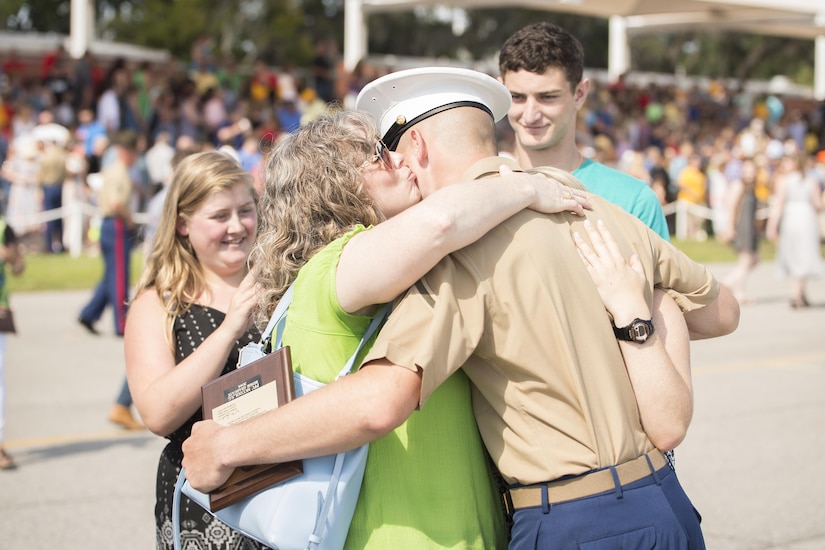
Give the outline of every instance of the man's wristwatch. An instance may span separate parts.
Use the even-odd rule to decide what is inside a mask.
[[[654,333],[654,326],[651,320],[644,320],[636,317],[629,325],[622,327],[617,327],[613,324],[614,335],[620,340],[629,341],[639,343],[643,343],[648,340],[650,336]]]

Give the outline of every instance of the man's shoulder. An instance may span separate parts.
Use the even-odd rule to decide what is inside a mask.
[[[589,161],[573,173],[578,178],[585,184],[589,191],[602,196],[632,212],[640,206],[638,202],[659,205],[659,200],[649,184],[631,175],[616,169],[594,161]]]
[[[565,217],[571,215],[566,213],[547,214],[528,209],[524,209],[500,223],[475,242],[447,256],[443,263],[448,265],[454,261],[464,264],[485,265],[492,268],[502,260],[527,253],[532,254],[536,249],[536,243],[544,243],[541,248],[546,249],[555,249],[560,238],[569,238],[569,220]]]
[[[585,185],[589,190],[637,217],[659,234],[663,239],[668,239],[668,231],[666,222],[659,198],[649,184],[628,174],[596,162],[589,161],[574,173]]]

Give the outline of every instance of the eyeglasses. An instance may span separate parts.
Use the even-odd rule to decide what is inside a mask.
[[[380,161],[383,163],[386,168],[392,168],[392,161],[390,151],[381,139],[377,139],[375,144],[375,148],[374,150],[375,154],[371,158],[369,162],[373,164]]]

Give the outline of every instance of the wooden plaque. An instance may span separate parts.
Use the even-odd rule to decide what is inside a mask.
[[[202,386],[203,412],[204,419],[211,419],[223,425],[238,423],[283,405],[294,399],[294,386],[290,352],[287,345]],[[219,510],[270,486],[301,474],[303,470],[302,460],[285,463],[262,465],[237,468],[223,485],[210,493],[210,506],[212,511]]]

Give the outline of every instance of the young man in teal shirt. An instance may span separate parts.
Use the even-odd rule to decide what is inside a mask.
[[[592,191],[637,217],[666,240],[670,237],[660,202],[648,183],[584,157],[576,144],[576,115],[586,101],[590,88],[590,80],[583,77],[584,51],[580,42],[571,34],[558,26],[547,23],[535,23],[522,28],[505,41],[499,56],[500,80],[512,94],[512,103],[508,113],[508,120],[515,133],[514,156],[519,165],[525,169],[543,166],[551,166],[571,172]]]

